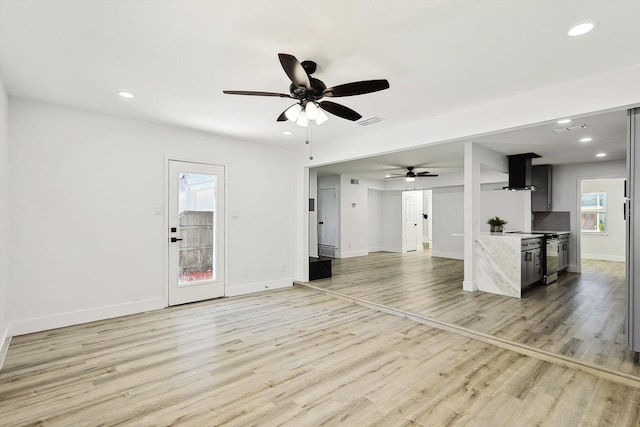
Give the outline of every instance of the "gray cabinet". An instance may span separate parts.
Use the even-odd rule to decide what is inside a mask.
[[[560,271],[568,268],[569,262],[569,234],[563,234],[559,236],[558,251],[558,271]]]
[[[531,192],[531,210],[534,212],[552,212],[552,165],[538,165],[532,167],[532,184],[535,188],[535,190]]]
[[[523,239],[521,243],[521,287],[523,288],[531,285],[539,281],[543,278],[543,238],[532,238],[530,239]]]

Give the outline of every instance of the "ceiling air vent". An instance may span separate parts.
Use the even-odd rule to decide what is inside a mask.
[[[377,116],[373,116],[359,121],[357,123],[362,126],[367,126],[372,124],[377,123],[383,120],[383,119]]]
[[[581,124],[583,125],[579,125],[561,128],[553,129],[552,131],[555,133],[559,133],[568,132],[576,130],[585,129],[589,127],[585,124]]]

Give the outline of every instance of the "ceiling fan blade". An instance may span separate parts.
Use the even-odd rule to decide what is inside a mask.
[[[264,96],[276,97],[291,98],[291,95],[287,94],[271,92],[251,91],[226,90],[223,90],[223,93],[227,94],[240,95]]]
[[[384,79],[377,80],[372,80],[362,81],[344,84],[328,88],[323,91],[323,95],[329,97],[338,97],[351,96],[365,94],[382,90],[387,89],[390,87],[388,80]]]
[[[415,173],[416,177],[435,177],[439,176],[438,174],[424,173]]]
[[[280,122],[287,121],[288,119],[285,114],[288,109],[287,107],[287,110],[284,111],[278,116],[277,121]]]
[[[359,120],[362,116],[358,113],[351,109],[342,105],[329,101],[321,101],[319,104],[321,108],[328,112],[337,116],[348,120],[355,121]]]
[[[285,72],[292,82],[295,87],[303,86],[308,90],[312,89],[311,88],[309,77],[299,61],[292,55],[287,54],[283,53],[279,53],[278,56],[281,64]]]
[[[402,175],[389,176],[385,176],[384,180],[385,179],[389,179],[402,178],[406,178],[406,175],[402,174]]]

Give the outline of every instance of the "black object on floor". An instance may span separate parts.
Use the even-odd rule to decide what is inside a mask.
[[[331,259],[326,257],[321,257],[317,258],[313,257],[309,257],[309,281],[316,280],[331,277]]]

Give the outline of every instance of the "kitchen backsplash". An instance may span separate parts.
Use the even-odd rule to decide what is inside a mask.
[[[570,212],[536,212],[533,214],[532,231],[570,231]]]

